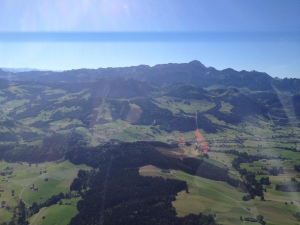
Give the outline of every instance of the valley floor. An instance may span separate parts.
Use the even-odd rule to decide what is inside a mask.
[[[12,175],[1,176],[0,187],[3,191],[0,197],[0,202],[5,202],[10,208],[9,210],[5,208],[0,208],[0,223],[9,221],[13,216],[13,207],[17,205],[21,198],[28,208],[34,202],[40,203],[44,202],[52,196],[61,192],[65,193],[70,191],[70,185],[75,177],[77,177],[78,169],[89,169],[90,167],[83,165],[76,166],[68,161],[58,163],[48,162],[39,164],[17,163],[0,162],[0,171],[4,171],[8,168],[12,168]],[[42,209],[38,215],[34,215],[30,221],[33,224],[57,224],[59,220],[62,224],[66,224],[77,212],[76,204],[78,200],[73,198],[67,201],[72,201],[71,205],[65,205],[66,202],[63,202],[63,205],[57,205]],[[40,220],[39,217],[47,215],[47,220]],[[33,190],[29,187],[33,186],[38,188],[38,190]],[[5,181],[2,179],[11,176],[13,176]],[[63,216],[67,218],[62,220]]]
[[[246,202],[242,200],[242,197],[245,193],[223,182],[214,181],[196,176],[189,175],[181,171],[172,170],[168,173],[162,172],[162,170],[156,167],[150,165],[140,168],[140,175],[147,176],[160,176],[168,178],[184,180],[187,182],[189,189],[189,194],[184,191],[180,192],[173,203],[178,216],[184,216],[190,213],[198,214],[198,213],[203,212],[207,214],[215,213],[217,221],[222,224],[246,224],[246,221],[241,221],[239,217],[246,218],[244,217],[254,218],[258,215],[263,215],[265,220],[269,224],[279,225],[286,224],[297,224],[299,223],[294,215],[300,209],[300,203],[295,201],[300,199],[299,193],[285,193],[284,196],[280,196],[280,192],[275,190],[271,187],[266,190],[265,197],[266,201],[262,201],[258,198]],[[290,204],[285,205],[285,201]],[[293,205],[289,203],[293,201]]]

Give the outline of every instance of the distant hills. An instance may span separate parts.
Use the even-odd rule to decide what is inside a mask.
[[[11,68],[1,67],[2,70],[7,72],[11,72],[15,73],[20,72],[37,71],[41,71],[39,69],[33,68]]]
[[[156,65],[152,67],[144,65],[120,68],[79,69],[60,72],[48,71],[31,71],[14,73],[0,70],[0,142],[15,142],[26,143],[40,141],[52,133],[69,134],[77,133],[84,136],[84,140],[88,143],[99,143],[113,139],[124,141],[147,140],[161,140],[171,144],[174,140],[168,136],[176,132],[192,132],[198,128],[207,133],[214,134],[243,123],[250,123],[256,126],[260,123],[270,123],[271,128],[286,126],[298,127],[300,119],[300,79],[281,79],[273,78],[265,73],[253,71],[236,71],[232,69],[218,70],[211,67],[206,67],[198,61],[193,61],[189,63]],[[126,130],[126,135],[122,133],[118,126]],[[143,126],[147,126],[151,130],[145,130]]]
[[[4,69],[0,70],[0,78],[7,79],[13,81],[31,81],[43,83],[50,83],[55,82],[65,83],[84,82],[97,80],[103,78],[121,77],[161,84],[180,83],[186,83],[210,89],[217,89],[231,87],[235,87],[245,93],[248,93],[252,91],[272,91],[274,90],[294,94],[300,92],[300,79],[290,78],[281,79],[273,78],[266,73],[254,71],[238,71],[231,69],[218,70],[212,67],[206,67],[200,62],[195,60],[188,63],[177,64],[173,63],[156,65],[152,67],[145,65],[126,67],[107,68],[70,70],[61,72],[49,71],[26,71],[26,68],[21,72],[16,71],[12,74]]]
[[[221,223],[231,218],[229,224],[240,224],[242,219],[254,215],[258,208],[266,219],[274,224],[295,224],[298,218],[294,217],[294,211],[281,210],[292,206],[295,196],[299,196],[300,141],[300,79],[275,79],[265,73],[254,71],[236,71],[232,69],[218,70],[212,67],[206,67],[197,60],[189,63],[156,65],[152,67],[144,65],[121,68],[80,69],[60,72],[50,71],[34,71],[12,72],[0,70],[0,159],[7,161],[2,163],[2,168],[10,168],[7,163],[15,163],[16,167],[28,169],[30,177],[37,177],[30,180],[40,188],[36,195],[32,195],[33,205],[28,208],[19,199],[23,196],[10,197],[10,210],[3,211],[11,217],[1,217],[0,223],[6,218],[11,218],[15,221],[25,220],[45,206],[50,208],[67,206],[67,200],[57,204],[64,194],[54,195],[49,199],[42,193],[44,185],[38,182],[39,171],[49,178],[46,185],[57,184],[58,180],[48,174],[44,162],[56,162],[55,174],[61,174],[60,168],[68,168],[67,164],[59,164],[65,159],[74,164],[84,164],[98,169],[88,171],[84,170],[78,171],[78,177],[71,183],[71,175],[63,178],[57,176],[64,185],[63,190],[67,191],[69,181],[71,192],[79,191],[81,199],[68,205],[79,212],[69,224],[97,224],[105,217],[105,224],[148,224],[215,224],[215,219]],[[206,203],[195,209],[202,213],[180,217],[181,208],[185,212],[190,207],[177,207],[178,201],[189,206],[201,201]],[[24,180],[24,176],[20,173],[11,181],[18,182]],[[9,195],[16,186],[6,187],[5,193]],[[26,186],[19,186],[19,190],[29,187],[34,184],[26,181]],[[219,206],[230,208],[226,212],[218,211]],[[152,174],[165,177],[150,178]],[[56,194],[57,189],[54,188],[50,193]],[[274,219],[274,212],[281,214]],[[50,219],[50,214],[43,214],[46,218]],[[232,201],[228,201],[227,194],[231,196]],[[204,216],[212,211],[214,215]],[[178,178],[185,181],[167,179]],[[220,197],[223,192],[225,201]],[[29,210],[20,213],[20,209]],[[150,172],[142,173],[146,169]],[[285,200],[280,199],[284,195]]]
[[[44,70],[33,68],[13,68],[1,67],[0,69],[4,70],[3,71],[16,73],[23,72],[38,71],[50,71],[50,70]],[[55,72],[61,72],[63,71],[55,70]],[[51,72],[52,71],[54,70],[51,70]]]

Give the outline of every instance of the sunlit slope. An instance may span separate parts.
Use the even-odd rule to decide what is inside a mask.
[[[89,169],[90,167],[83,165],[76,166],[67,161],[58,163],[50,163],[48,162],[36,164],[20,163],[14,163],[0,162],[0,171],[2,172],[6,170],[6,168],[11,168],[11,178],[6,179],[9,181],[0,180],[0,189],[4,190],[1,194],[0,201],[5,201],[10,208],[10,211],[1,207],[0,214],[0,222],[9,222],[13,215],[13,207],[17,206],[21,198],[27,206],[31,206],[33,202],[39,203],[43,203],[52,196],[62,192],[64,193],[69,192],[71,183],[77,175],[79,169]],[[77,211],[75,202],[71,211],[73,217]],[[33,190],[29,188],[32,186],[37,187],[39,190]],[[8,176],[1,176],[2,178],[6,178]]]
[[[298,98],[282,95],[278,96],[274,93],[266,92],[252,93],[248,96],[233,88],[216,90],[206,90],[200,87],[184,84],[157,85],[131,79],[117,78],[99,80],[94,82],[58,84],[51,84],[12,82],[3,85],[0,91],[0,122],[1,134],[0,141],[9,143],[29,143],[35,145],[42,144],[41,140],[54,133],[59,134],[71,134],[82,135],[86,143],[93,145],[112,139],[127,141],[143,140],[178,141],[171,136],[178,136],[174,132],[188,133],[194,131],[197,127],[208,134],[216,134],[228,130],[239,130],[238,126],[243,123],[251,126],[258,127],[264,126],[268,133],[276,135],[277,131],[298,123],[298,112],[286,111],[286,104],[298,106]]]
[[[184,180],[188,182],[189,192],[184,191],[180,192],[172,204],[176,208],[177,216],[181,217],[193,213],[198,214],[196,213],[204,212],[205,214],[216,213],[216,221],[222,224],[242,224],[240,217],[256,218],[256,216],[262,214],[264,217],[267,224],[296,224],[297,220],[293,215],[297,212],[298,206],[292,204],[284,205],[285,201],[291,202],[295,196],[291,195],[288,197],[282,197],[276,194],[266,194],[266,201],[261,201],[257,198],[247,202],[241,200],[244,193],[223,182],[218,182],[190,175],[180,171],[171,170],[170,173],[162,172],[162,170],[156,167],[150,166],[146,166],[139,169],[140,175],[147,176],[161,176],[167,178]]]

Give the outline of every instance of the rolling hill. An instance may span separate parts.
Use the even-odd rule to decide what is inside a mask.
[[[264,73],[253,71],[217,70],[211,67],[206,67],[197,60],[189,63],[119,68],[80,69],[60,72],[44,71],[32,71],[16,73],[0,71],[0,154],[2,174],[13,173],[9,165],[25,168],[31,171],[32,181],[20,170],[12,178],[14,186],[2,182],[0,188],[6,188],[4,196],[14,208],[3,211],[5,216],[2,222],[7,222],[15,210],[19,212],[13,221],[30,219],[42,222],[45,215],[55,222],[55,217],[50,212],[56,212],[64,201],[70,205],[64,207],[72,212],[73,218],[67,218],[71,224],[96,223],[103,220],[105,224],[125,222],[129,224],[152,220],[158,223],[191,224],[196,221],[212,224],[239,224],[243,218],[252,218],[263,223],[262,213],[268,223],[279,224],[294,224],[298,222],[300,196],[297,188],[300,163],[299,94],[300,83],[298,79],[275,79]],[[41,187],[48,187],[45,178],[46,168],[39,173],[32,169],[32,164],[41,165],[49,161],[64,165],[83,164],[93,167],[90,171],[78,172],[77,179],[67,181],[63,189],[72,191],[64,194],[57,193],[49,199],[42,200],[37,194],[28,189],[33,181]],[[31,205],[26,209],[21,199],[24,188]],[[50,207],[39,215],[35,214],[45,206]],[[154,177],[143,177],[141,170]],[[6,194],[15,192],[14,187],[18,196]],[[71,207],[72,198],[77,203]],[[50,181],[51,185],[56,185],[57,181]],[[15,186],[24,182],[25,186]],[[191,202],[198,207],[190,207]],[[284,214],[289,219],[283,220]]]

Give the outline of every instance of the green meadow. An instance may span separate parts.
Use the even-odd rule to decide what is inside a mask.
[[[74,198],[66,200],[62,200],[62,205],[57,204],[49,207],[42,208],[39,213],[32,216],[28,221],[33,225],[54,225],[52,224],[59,225],[63,225],[68,224],[72,217],[73,218],[78,212],[78,211],[76,206],[79,199],[80,198]]]
[[[170,178],[184,180],[187,182],[189,189],[189,194],[185,191],[179,192],[173,204],[179,217],[187,215],[190,213],[198,213],[202,212],[205,214],[215,213],[217,222],[224,224],[247,224],[247,222],[240,220],[240,217],[249,217],[254,218],[258,215],[263,215],[265,220],[269,224],[279,225],[286,224],[298,224],[294,214],[300,211],[300,204],[294,200],[300,200],[300,197],[298,193],[286,193],[273,190],[272,187],[268,187],[265,196],[266,201],[262,201],[258,198],[248,201],[242,201],[242,197],[246,194],[240,190],[233,187],[224,182],[214,181],[187,174],[181,171],[173,171],[169,174],[161,172],[161,169],[153,166],[147,166],[140,168],[140,174],[146,176],[162,176],[166,178]],[[255,225],[260,223],[251,223]],[[285,202],[289,202],[286,206]]]
[[[90,167],[83,165],[74,165],[68,161],[64,161],[60,163],[49,162],[38,164],[31,164],[31,166],[27,163],[9,163],[1,161],[0,164],[0,171],[3,171],[7,167],[12,167],[13,169],[12,178],[9,178],[8,181],[0,181],[0,189],[5,189],[1,194],[0,201],[6,201],[9,206],[13,207],[17,205],[20,199],[29,207],[33,202],[42,203],[52,196],[61,192],[65,193],[70,191],[69,187],[73,180],[77,175],[79,169],[90,169]],[[62,205],[52,206],[46,209],[43,209],[33,224],[67,224],[70,219],[77,213],[76,205],[77,199],[73,198],[69,200],[64,200]],[[8,221],[13,217],[13,211],[2,208],[0,210],[0,223]],[[36,191],[29,188],[33,185],[39,189]],[[41,216],[46,216],[47,220],[41,219],[37,219]],[[72,203],[69,205],[65,205],[65,203]],[[12,191],[14,191],[14,196],[12,196]],[[48,177],[48,181],[44,180]]]

